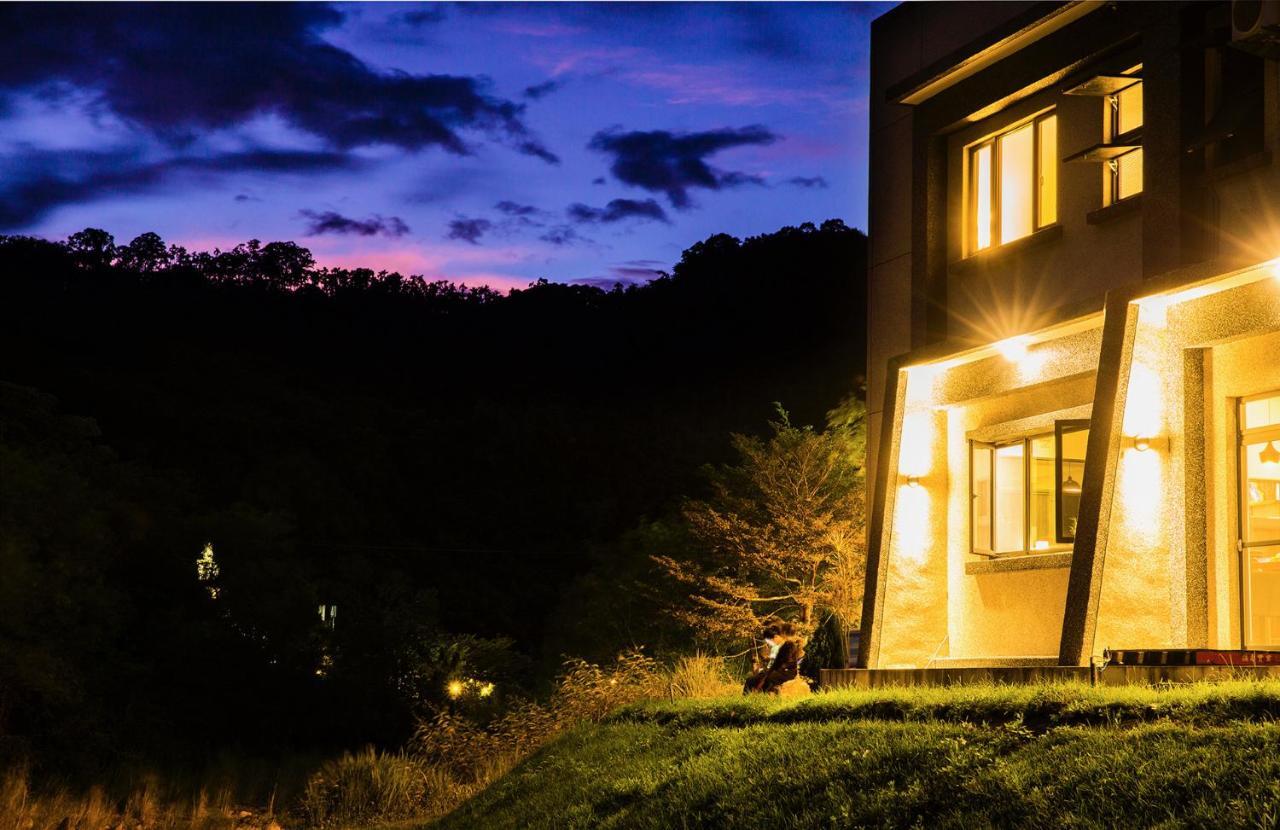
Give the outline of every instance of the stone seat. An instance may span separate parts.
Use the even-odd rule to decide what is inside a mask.
[[[803,697],[811,694],[808,678],[802,676],[798,676],[778,687],[777,694],[781,697]]]

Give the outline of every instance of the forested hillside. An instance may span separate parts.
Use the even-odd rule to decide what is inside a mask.
[[[662,519],[701,487],[700,467],[727,458],[730,432],[761,433],[777,400],[801,423],[821,423],[825,412],[860,389],[864,363],[865,236],[834,220],[740,241],[720,234],[690,247],[663,279],[615,290],[542,281],[509,295],[367,270],[321,269],[293,243],[246,243],[229,252],[189,253],[147,235],[119,247],[103,232],[85,231],[64,243],[0,236],[0,728],[6,752],[188,757],[224,749],[321,749],[403,739],[413,711],[462,660],[481,666],[505,688],[531,689],[563,653],[590,656],[635,643],[657,651],[686,645],[636,582],[654,543],[680,545]],[[196,563],[207,544],[212,552],[199,580]],[[337,607],[336,620],[321,621],[319,606]]]

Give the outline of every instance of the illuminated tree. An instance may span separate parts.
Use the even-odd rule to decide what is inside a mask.
[[[682,514],[704,554],[695,559],[679,560],[667,555],[653,558],[671,576],[691,589],[687,601],[674,612],[701,634],[719,643],[740,645],[771,621],[792,620],[807,637],[827,614],[835,614],[846,624],[856,619],[860,609],[862,576],[865,564],[863,477],[863,418],[860,404],[848,404],[830,414],[827,430],[793,426],[780,406],[768,440],[741,435],[731,437],[739,462],[710,471],[712,493],[709,499],[688,501]]]

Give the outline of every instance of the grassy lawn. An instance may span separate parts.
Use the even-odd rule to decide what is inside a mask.
[[[761,698],[645,704],[622,709],[601,725],[577,729],[549,745],[439,824],[441,828],[607,827],[632,828],[727,827],[1134,827],[1280,827],[1280,683],[1234,682],[1159,690],[1135,687],[1093,689],[1081,686],[995,687],[832,692],[793,703]]]

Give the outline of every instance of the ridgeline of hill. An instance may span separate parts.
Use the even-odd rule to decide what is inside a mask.
[[[524,828],[826,828],[849,827],[1255,828],[1280,827],[1280,682],[1205,684],[1169,689],[1062,686],[837,691],[792,704],[762,698],[638,705],[622,710],[601,724],[580,727],[552,743],[433,827],[442,830]]]
[[[325,751],[364,744],[400,745],[422,705],[442,701],[444,678],[473,667],[505,689],[533,692],[565,653],[599,659],[637,642],[660,654],[688,642],[643,589],[653,550],[677,551],[684,541],[665,518],[703,485],[699,469],[729,457],[731,432],[760,433],[779,400],[799,423],[821,423],[825,412],[858,389],[865,361],[865,235],[835,220],[746,239],[716,235],[688,249],[667,277],[614,291],[542,281],[507,296],[389,273],[316,267],[309,252],[289,242],[247,243],[229,251],[187,252],[146,233],[124,246],[92,228],[61,242],[0,236],[0,570],[0,729],[21,752],[101,759],[200,758],[223,751]],[[196,560],[210,543],[218,576],[197,582]],[[318,606],[338,607],[337,625],[321,625]]]

